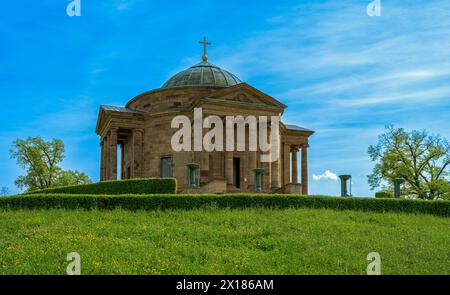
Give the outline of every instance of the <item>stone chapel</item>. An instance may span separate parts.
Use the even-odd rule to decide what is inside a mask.
[[[179,193],[263,192],[268,193],[297,193],[308,194],[308,139],[314,132],[299,126],[280,123],[278,130],[272,130],[268,132],[277,132],[279,137],[278,157],[276,161],[268,162],[260,162],[261,151],[181,151],[174,151],[171,146],[171,139],[176,129],[171,128],[172,118],[181,114],[193,119],[193,108],[202,108],[203,116],[216,115],[223,119],[227,116],[282,116],[284,110],[287,106],[269,95],[240,80],[237,76],[208,62],[204,48],[203,61],[174,75],[159,88],[140,94],[133,98],[124,106],[100,106],[96,129],[96,133],[100,136],[100,180],[158,177],[173,177],[177,179]],[[202,44],[208,44],[205,39]],[[117,156],[120,148],[120,158]]]

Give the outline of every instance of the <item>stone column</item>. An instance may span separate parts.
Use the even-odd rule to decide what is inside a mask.
[[[271,156],[271,163],[270,167],[271,177],[271,185],[268,187],[275,189],[280,187],[280,163],[281,152],[280,144],[281,146],[279,129],[275,130],[271,130],[271,151],[270,149]],[[272,137],[272,132],[275,132],[275,134],[277,145],[278,146],[274,147],[275,144]],[[273,152],[272,149],[273,149],[276,148],[276,161],[272,156]]]
[[[270,191],[271,185],[271,162],[262,162],[261,165],[263,169],[264,167],[263,183],[264,191]],[[270,154],[269,155],[270,157]]]
[[[100,151],[101,149],[100,158],[100,181],[103,181],[105,178],[105,147],[104,140],[105,139],[101,138],[100,145]]]
[[[291,151],[292,151],[292,183],[297,184],[298,182],[298,165],[297,156],[298,148],[295,146],[294,146]]]
[[[254,169],[257,168],[257,152],[255,151],[249,151],[248,154],[248,173],[249,177],[248,182],[252,189],[254,188]]]
[[[104,180],[103,179],[103,142],[101,138],[100,140],[100,181]]]
[[[308,180],[307,161],[307,152],[308,144],[304,144],[302,147],[302,151],[301,168],[302,189],[302,194],[307,195],[308,193]]]
[[[110,142],[109,131],[105,137],[104,148],[105,152],[104,163],[104,180],[108,180],[110,176],[110,153],[109,142]]]
[[[272,186],[271,181],[272,183],[271,175],[271,171],[272,163],[270,162],[271,160],[271,151],[269,150],[270,151],[263,153],[269,158],[269,162],[262,162],[261,165],[263,169],[264,167],[263,183],[264,191],[270,192],[271,186]],[[271,138],[271,129],[269,128],[267,132],[267,135],[270,140]]]
[[[131,173],[131,178],[141,178],[142,176],[143,158],[143,129],[133,129],[132,138],[132,148]]]
[[[280,147],[278,146],[277,154],[278,156],[276,161],[271,162],[271,187],[274,188],[279,188],[280,186],[280,162],[281,158]]]
[[[125,161],[124,156],[124,143],[122,142],[120,143],[121,157],[121,162],[120,169],[121,167],[120,174],[121,175],[120,179],[125,179],[125,170],[124,163],[125,165],[124,159]]]
[[[290,147],[289,145],[285,143],[284,146],[283,159],[284,185],[286,185],[290,183]]]
[[[228,185],[232,185],[233,183],[233,152],[227,152],[229,151],[225,152],[225,168],[227,183]]]
[[[279,188],[280,186],[279,167],[279,159],[278,159],[275,161],[271,162],[271,184],[272,188]]]
[[[117,132],[118,128],[111,128],[110,133],[109,152],[109,156],[110,172],[109,179],[116,180],[117,178]]]

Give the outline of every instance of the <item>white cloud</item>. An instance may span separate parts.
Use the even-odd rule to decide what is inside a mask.
[[[326,170],[325,172],[319,175],[313,174],[313,179],[317,181],[322,179],[331,180],[338,180],[338,176],[334,173],[329,170]]]

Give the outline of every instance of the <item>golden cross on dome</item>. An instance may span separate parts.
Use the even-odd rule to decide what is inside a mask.
[[[208,40],[204,36],[203,41],[199,41],[200,44],[203,44],[203,57],[202,55],[203,64],[206,64],[207,62],[208,56],[207,58],[206,51],[206,47],[207,45],[211,45],[211,43],[206,41]]]

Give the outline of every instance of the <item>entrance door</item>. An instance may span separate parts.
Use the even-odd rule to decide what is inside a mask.
[[[233,183],[236,188],[240,188],[240,158],[233,158]]]

